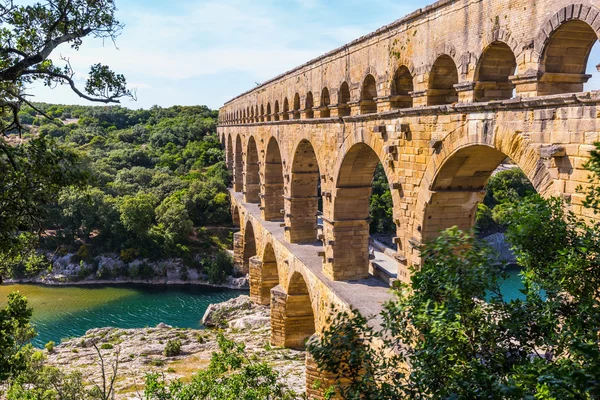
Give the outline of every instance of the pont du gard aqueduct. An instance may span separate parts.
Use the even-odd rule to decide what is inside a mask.
[[[298,348],[324,328],[333,303],[339,307],[353,306],[365,315],[377,315],[382,303],[390,299],[389,281],[409,279],[408,267],[420,263],[419,247],[450,226],[470,230],[488,178],[507,157],[522,169],[540,194],[568,199],[573,212],[587,217],[577,186],[587,184],[588,174],[583,166],[600,135],[600,92],[583,92],[591,71],[586,70],[591,49],[600,34],[600,0],[442,0],[279,76],[229,101],[220,109],[218,130],[234,180],[231,192],[233,218],[241,231],[234,236],[235,263],[242,273],[249,273],[253,301],[271,306],[273,345]],[[369,203],[374,170],[382,162],[392,193],[396,248],[379,250],[370,258]],[[322,396],[312,383],[325,378],[307,356],[307,389],[311,399]]]

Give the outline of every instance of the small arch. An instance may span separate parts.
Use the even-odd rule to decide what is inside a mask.
[[[282,113],[283,120],[289,120],[289,103],[287,97],[284,99],[283,106],[283,115]]]
[[[266,121],[269,122],[270,122],[272,117],[271,108],[271,103],[269,102],[267,103],[266,112]]]
[[[271,297],[271,290],[279,284],[278,266],[276,257],[273,246],[269,241],[262,252],[262,259],[255,257],[250,260],[249,274],[250,288],[250,296],[253,302],[263,305],[269,305]]]
[[[268,221],[283,220],[281,212],[284,208],[284,183],[282,157],[278,143],[274,136],[270,138],[267,148],[265,161],[264,186],[264,192],[262,197],[263,217]]]
[[[591,76],[586,71],[588,61],[592,48],[598,39],[597,33],[587,22],[580,20],[570,20],[564,22],[554,29],[545,42],[541,56],[540,65],[540,71],[543,75],[539,78],[538,95],[547,95],[579,92],[583,91],[584,85]]]
[[[393,108],[411,108],[413,105],[412,93],[414,90],[413,77],[408,67],[402,65],[395,71],[392,88],[392,95],[391,104]]]
[[[287,232],[290,243],[313,243],[317,241],[318,229],[318,219],[320,192],[320,178],[318,160],[314,149],[311,143],[307,140],[303,139],[296,148],[292,162],[289,205],[286,209],[286,225],[291,228]]]
[[[324,87],[321,92],[320,105],[319,111],[320,113],[320,118],[329,118],[330,116],[330,111],[329,107],[330,103],[330,96],[329,91],[327,87]]]
[[[244,175],[244,198],[246,203],[260,203],[260,185],[259,162],[257,146],[254,137],[251,136],[248,141],[246,155],[246,161]]]
[[[499,41],[495,41],[486,47],[480,59],[475,72],[475,101],[482,101],[503,100],[512,98],[515,85],[510,81],[510,77],[514,75],[516,70],[517,64],[515,56],[512,50],[506,43]]]
[[[260,111],[260,122],[264,122],[265,118],[265,111],[264,104],[261,104]]]
[[[456,103],[458,100],[458,95],[454,85],[458,84],[458,70],[454,61],[450,55],[441,55],[435,62],[432,67],[429,77],[427,96],[427,105],[432,106]]]
[[[246,224],[244,231],[244,240],[243,244],[244,248],[243,253],[243,258],[242,273],[248,273],[249,269],[250,259],[257,255],[256,246],[256,242],[254,230],[252,223],[249,220]]]
[[[235,146],[234,163],[233,171],[234,171],[233,177],[234,191],[237,192],[243,192],[243,168],[242,152],[243,154],[242,148],[242,144],[241,137],[238,133],[236,140]]]
[[[232,215],[232,223],[234,227],[240,227],[240,218],[239,209],[237,205],[236,204],[233,208]]]
[[[273,116],[275,121],[279,121],[280,117],[280,112],[279,103],[277,99],[274,104],[274,112]]]
[[[258,122],[260,121],[259,117],[260,119],[259,108],[257,104],[255,107],[254,118],[254,122]]]
[[[361,93],[360,109],[360,113],[362,114],[377,113],[377,104],[375,100],[377,96],[377,84],[375,79],[373,75],[368,74],[363,81]]]
[[[314,109],[313,111],[314,103],[313,96],[312,92],[309,91],[306,96],[305,103],[305,107],[306,119],[310,119],[314,118]]]
[[[226,152],[226,164],[229,171],[233,172],[234,164],[234,154],[233,143],[231,134],[229,134],[227,139]]]
[[[349,84],[345,81],[341,85],[339,90],[338,99],[338,114],[340,117],[349,116],[350,114],[350,108],[349,103],[351,98],[350,95]]]
[[[295,93],[293,104],[293,119],[300,119],[300,97],[298,93]]]

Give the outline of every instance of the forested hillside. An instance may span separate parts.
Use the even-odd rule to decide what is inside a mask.
[[[226,189],[230,179],[224,160],[224,153],[215,134],[218,113],[204,106],[159,108],[155,106],[149,110],[132,110],[121,107],[95,107],[36,104],[35,109],[25,106],[20,113],[22,122],[31,126],[30,133],[23,135],[24,148],[29,140],[39,137],[45,139],[49,146],[73,152],[78,161],[80,178],[77,185],[61,189],[57,196],[46,203],[39,227],[40,246],[45,250],[60,253],[74,252],[81,261],[106,252],[117,253],[125,263],[137,258],[181,257],[191,263],[191,256],[199,253],[218,254],[228,239],[228,233],[204,228],[230,225],[229,202]],[[13,261],[12,269],[16,275],[25,275],[43,268],[48,258],[37,253],[30,253]]]

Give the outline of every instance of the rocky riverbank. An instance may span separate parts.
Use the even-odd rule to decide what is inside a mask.
[[[187,267],[180,259],[166,259],[158,261],[153,261],[142,259],[137,259],[130,262],[125,262],[116,254],[105,254],[96,257],[90,261],[79,260],[76,254],[71,253],[61,256],[49,256],[52,267],[34,276],[15,279],[7,279],[5,283],[32,283],[48,285],[95,285],[118,284],[167,284],[180,285],[184,284],[208,286],[242,290],[249,290],[249,282],[247,277],[235,277],[229,276],[224,282],[216,284],[209,281],[206,275],[194,268]]]
[[[142,395],[145,375],[150,372],[162,373],[167,381],[176,379],[189,380],[197,370],[207,367],[213,352],[218,349],[216,341],[217,329],[196,330],[172,328],[161,323],[156,328],[132,329],[102,328],[90,330],[82,337],[70,339],[57,346],[49,354],[46,349],[48,363],[67,371],[80,370],[89,385],[93,384],[101,381],[101,370],[98,364],[99,357],[93,343],[99,348],[105,363],[113,364],[118,354],[119,363],[116,384],[116,399],[141,399]],[[293,389],[299,393],[304,392],[305,373],[304,352],[278,348],[273,348],[269,345],[270,327],[269,308],[251,303],[248,296],[241,296],[227,302],[210,306],[203,320],[207,325],[221,328],[223,333],[227,338],[246,345],[246,349],[250,358],[267,362],[281,374],[283,380]],[[164,355],[165,344],[169,341],[181,340],[181,354],[170,357]]]

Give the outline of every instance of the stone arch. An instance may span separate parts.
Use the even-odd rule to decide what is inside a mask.
[[[439,56],[433,64],[429,75],[427,95],[427,105],[432,106],[456,103],[458,100],[458,95],[454,86],[458,83],[458,70],[455,62],[451,56],[446,54]]]
[[[233,205],[232,216],[233,226],[236,227],[241,227],[240,221],[241,221],[240,215],[239,208],[236,204],[234,207]]]
[[[261,103],[260,110],[260,122],[264,122],[265,118],[265,112],[264,103]]]
[[[259,160],[256,142],[253,136],[250,136],[247,146],[246,155],[246,159],[244,175],[244,201],[247,203],[260,203],[260,185]]]
[[[281,212],[284,208],[284,183],[282,159],[279,145],[275,137],[271,137],[268,143],[266,153],[264,176],[264,192],[262,198],[262,206],[263,218],[268,221],[283,220]]]
[[[339,167],[337,174],[335,194],[333,198],[333,221],[325,221],[325,230],[328,240],[326,244],[326,253],[329,261],[325,264],[325,274],[334,280],[355,280],[367,278],[369,274],[369,230],[370,226],[369,209],[373,178],[376,167],[381,161],[377,153],[367,143],[359,142],[351,146],[344,156]]]
[[[288,120],[289,118],[289,103],[287,98],[288,97],[284,98],[283,106],[283,110],[282,119],[284,120]]]
[[[236,138],[235,146],[234,150],[233,167],[233,186],[235,192],[243,192],[243,169],[244,171],[243,160],[242,139],[239,133]]]
[[[398,67],[395,72],[393,78],[391,90],[392,95],[391,100],[391,104],[392,108],[411,108],[413,105],[412,93],[414,90],[413,75],[408,67],[403,64]]]
[[[319,111],[320,113],[320,118],[329,118],[330,116],[330,111],[329,106],[331,101],[330,100],[330,95],[329,91],[327,87],[324,87],[321,92]]]
[[[583,91],[584,85],[592,75],[586,74],[587,62],[593,46],[599,38],[600,30],[595,28],[594,22],[600,10],[592,6],[585,6],[581,4],[566,6],[559,11],[542,27],[535,44],[535,48],[539,53],[539,70],[538,95],[547,95],[579,92]]]
[[[512,49],[505,42],[499,41],[495,41],[486,47],[478,61],[475,73],[475,82],[474,95],[475,101],[482,101],[503,100],[512,98],[515,85],[510,81],[510,77],[515,75],[517,64],[516,58]]]
[[[291,171],[290,194],[285,200],[285,219],[287,228],[286,233],[286,237],[290,243],[312,243],[317,241],[318,230],[317,221],[318,206],[320,195],[319,191],[320,177],[320,170],[315,150],[311,142],[303,138],[296,147],[292,160]]]
[[[271,108],[271,103],[269,102],[267,103],[266,112],[266,121],[269,122],[271,121],[271,113],[272,115]]]
[[[300,97],[298,93],[295,93],[293,103],[293,119],[300,119]]]
[[[345,80],[340,86],[338,97],[338,114],[340,117],[349,116],[350,114],[350,108],[349,104],[351,100],[350,89],[348,84]]]
[[[263,305],[270,305],[271,290],[279,284],[279,280],[278,265],[274,249],[272,243],[268,242],[265,246],[262,253],[262,259],[257,256],[251,258],[249,268],[250,292],[250,296],[253,302]]]
[[[539,148],[531,145],[520,134],[504,129],[497,129],[494,134],[479,134],[475,137],[464,130],[450,134],[443,141],[441,151],[433,156],[427,167],[420,188],[416,219],[417,227],[422,243],[435,239],[442,230],[455,225],[467,231],[472,228],[478,203],[482,201],[485,194],[484,188],[491,174],[504,159],[510,157],[523,171],[541,196],[558,195],[554,182],[540,158]]]
[[[313,95],[311,91],[309,91],[306,96],[305,103],[305,114],[307,119],[310,119],[314,118],[314,109],[313,111],[314,104]]]
[[[227,136],[226,153],[226,161],[227,169],[233,173],[234,169],[234,154],[233,143],[231,134],[230,132]]]
[[[377,113],[377,104],[375,100],[377,96],[377,82],[375,78],[372,74],[367,74],[363,80],[361,89],[360,98],[360,113],[362,114]]]
[[[316,332],[315,320],[309,288],[303,275],[299,271],[293,272],[287,285],[287,291],[281,286],[275,287],[271,292],[271,343],[276,346],[299,349],[304,349],[306,341]]]
[[[274,106],[274,110],[273,117],[275,121],[279,121],[280,117],[279,115],[280,113],[279,103],[278,100],[275,100]]]
[[[242,112],[242,118],[241,122],[244,123],[247,121],[247,114],[246,109],[243,109]]]
[[[256,240],[255,233],[252,222],[248,220],[244,229],[243,250],[242,265],[239,271],[243,274],[248,274],[249,270],[250,259],[257,255],[256,244]]]

